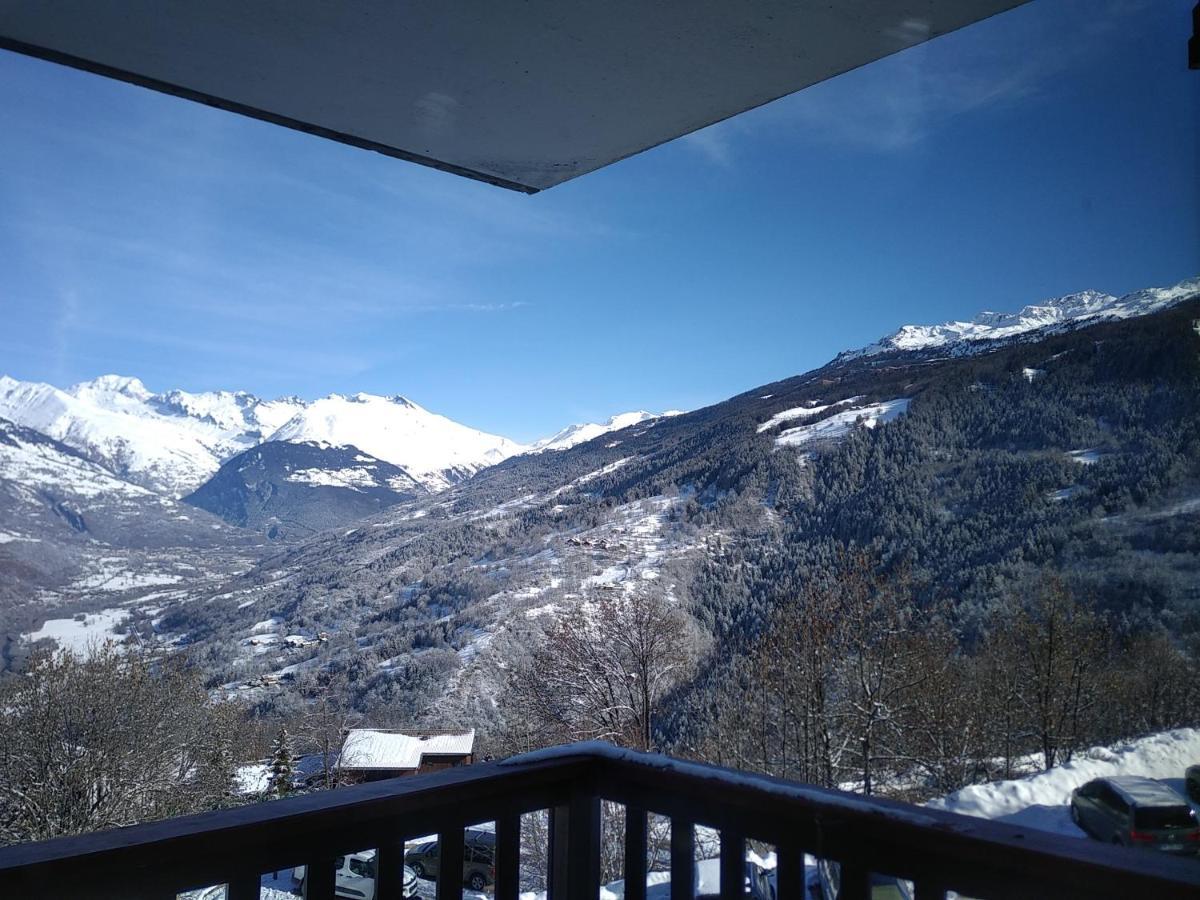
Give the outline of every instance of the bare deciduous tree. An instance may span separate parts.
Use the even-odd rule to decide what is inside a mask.
[[[178,661],[157,661],[106,644],[81,657],[62,653],[34,658],[25,674],[8,679],[0,689],[0,842],[20,842],[91,831],[222,806],[231,802],[233,758],[231,732],[237,717],[210,703],[198,676]]]
[[[516,666],[509,674],[505,696],[514,730],[525,732],[520,742],[529,747],[588,739],[601,739],[644,750],[654,750],[654,720],[659,704],[669,689],[689,674],[696,657],[696,632],[689,617],[678,605],[643,588],[628,594],[604,591],[561,616],[548,628],[545,641],[523,665]]]
[[[1004,664],[1015,675],[1013,686],[1025,721],[1041,752],[1045,769],[1069,760],[1089,732],[1103,688],[1095,673],[1103,669],[1108,653],[1109,636],[1100,618],[1076,601],[1059,578],[1046,579],[1027,604],[1013,604],[1000,613],[991,638],[1002,655],[1012,655]]]

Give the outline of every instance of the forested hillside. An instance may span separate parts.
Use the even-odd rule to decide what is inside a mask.
[[[874,576],[890,584],[903,572],[903,602],[929,626],[948,629],[951,650],[975,651],[999,610],[1041,595],[1050,576],[1081,607],[1102,618],[1113,641],[1164,633],[1181,652],[1200,634],[1200,334],[1200,299],[1152,315],[988,346],[970,356],[934,358],[930,352],[893,352],[843,360],[692,413],[644,422],[562,452],[514,457],[442,493],[402,502],[376,516],[281,551],[217,591],[178,590],[128,620],[132,632],[185,649],[207,671],[210,686],[269,715],[295,716],[315,697],[329,697],[380,724],[468,722],[501,736],[521,703],[509,703],[510,672],[578,609],[606,598],[642,597],[686,611],[698,656],[654,714],[656,744],[698,748],[734,677],[733,661],[749,658],[806,591],[844,579],[846,553],[863,553]],[[279,639],[293,633],[326,638],[305,648],[286,648]]]

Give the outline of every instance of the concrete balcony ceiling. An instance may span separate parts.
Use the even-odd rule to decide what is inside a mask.
[[[1026,0],[612,0],[600,3],[565,0],[408,0],[0,0],[0,46],[88,70],[512,189],[535,193],[864,64],[1017,6]]]

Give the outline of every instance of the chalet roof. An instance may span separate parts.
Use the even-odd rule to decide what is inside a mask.
[[[522,191],[542,190],[838,74],[1019,5],[1027,0],[844,0],[803,4],[792,0],[610,0],[601,4],[532,0],[520,3],[398,3],[391,0],[252,2],[241,0],[161,0],[0,2],[0,46],[100,73],[355,145]]]
[[[406,732],[370,729],[353,729],[348,732],[337,764],[341,770],[417,769],[425,755],[467,755],[472,753],[475,734],[474,730],[446,732]]]

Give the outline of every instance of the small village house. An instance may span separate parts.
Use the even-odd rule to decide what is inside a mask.
[[[387,730],[360,728],[347,731],[337,763],[339,778],[343,783],[359,783],[433,772],[473,763],[475,730]]]

